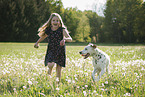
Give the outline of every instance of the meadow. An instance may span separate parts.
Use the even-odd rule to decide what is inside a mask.
[[[61,81],[58,85],[56,78],[56,74],[55,67],[53,68],[53,72],[51,76],[47,75],[48,67],[44,67],[44,59],[47,47],[46,44],[41,43],[38,49],[33,49],[33,43],[0,43],[0,97],[44,97],[42,96],[51,97],[108,97],[120,97],[124,96],[141,97],[145,97],[145,46],[141,45],[137,46],[105,46],[99,45],[98,48],[105,52],[109,55],[111,60],[110,67],[110,74],[104,74],[101,78],[99,82],[93,82],[91,76],[93,69],[92,62],[92,58],[84,59],[80,54],[79,56],[79,51],[83,50],[84,46],[66,45],[66,56],[67,54],[66,63],[66,67],[62,69],[62,74]]]

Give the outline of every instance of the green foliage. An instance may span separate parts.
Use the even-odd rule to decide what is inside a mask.
[[[97,13],[90,10],[86,11],[86,10],[82,12],[76,8],[68,8],[64,9],[63,5],[62,0],[1,0],[0,3],[0,41],[19,42],[33,42],[37,40],[38,39],[37,35],[37,31],[39,27],[43,25],[48,19],[50,15],[50,14],[55,12],[60,14],[62,16],[64,23],[70,32],[71,37],[72,36],[74,43],[75,41],[80,42],[101,42],[122,43],[133,43],[140,42],[144,43],[145,35],[145,22],[145,16],[144,12],[145,2],[142,0],[107,0],[106,7],[105,11],[104,12],[105,17],[98,16],[98,14]],[[98,5],[94,5],[95,7]]]
[[[49,97],[61,97],[59,96],[74,97],[76,96],[81,97],[91,97],[102,96],[117,97],[128,96],[143,97],[145,96],[144,91],[145,85],[144,87],[145,78],[144,80],[145,74],[144,76],[145,66],[145,50],[144,46],[97,46],[109,55],[111,60],[110,67],[110,74],[104,74],[101,78],[99,82],[93,82],[91,76],[93,69],[92,62],[92,58],[84,59],[78,52],[86,46],[66,46],[67,62],[66,67],[62,69],[62,73],[61,82],[58,84],[55,78],[56,76],[55,68],[54,66],[52,76],[48,76],[47,72],[48,68],[44,66],[43,61],[44,63],[44,59],[46,48],[46,44],[40,44],[40,49],[34,49],[32,43],[0,43],[0,71],[1,69],[0,76],[0,96],[9,97],[27,97],[25,96],[34,97],[40,97],[44,96]]]
[[[80,17],[79,12],[78,13],[76,8],[68,8],[64,10],[63,16],[63,20],[65,24],[70,32],[71,37],[72,35],[73,40],[75,40],[76,30],[78,27],[78,25]]]
[[[138,40],[136,36],[137,33],[140,33],[140,30],[144,27],[139,28],[135,28],[141,25],[142,26],[145,24],[139,24],[136,22],[142,22],[137,18],[141,15],[142,17],[143,13],[141,14],[137,13],[139,12],[144,12],[144,11],[141,7],[143,3],[142,2],[144,1],[140,0],[124,0],[126,1],[118,0],[107,0],[107,3],[105,13],[105,24],[104,26],[106,30],[105,30],[106,32],[105,33],[110,36],[111,41],[118,42],[130,43],[133,42],[142,42]],[[143,19],[143,18],[144,17],[140,18]],[[144,37],[144,36],[145,35],[141,36]],[[139,35],[140,37],[140,34]]]
[[[7,0],[2,0],[0,4],[1,4],[0,15],[1,13],[0,22],[1,20],[0,27],[1,33],[0,37],[0,41],[35,41],[37,40],[37,31],[40,26],[45,23],[48,18],[50,15],[52,11],[50,8],[57,8],[56,4],[54,3],[55,4],[51,4],[56,1],[49,1],[45,2],[45,0],[11,0],[5,1]],[[57,10],[56,12],[58,12]]]
[[[144,11],[145,7],[145,2],[143,3],[138,7],[136,11],[137,11],[137,16],[135,20],[134,29],[134,33],[137,39],[137,42],[145,42],[145,26],[144,28],[145,22],[145,9]]]
[[[79,23],[76,25],[78,26],[76,30],[76,34],[75,37],[76,41],[85,42],[90,42],[92,41],[88,41],[92,39],[89,39],[89,33],[90,35],[89,31],[90,33],[90,28],[89,21],[85,14],[80,14],[79,17]]]
[[[98,16],[96,12],[88,11],[83,12],[85,13],[89,20],[90,30],[90,36],[92,40],[90,41],[93,42],[103,42],[101,41],[102,39],[102,33],[103,35],[102,27],[104,18],[99,16]],[[97,33],[99,36],[100,37],[97,37]]]

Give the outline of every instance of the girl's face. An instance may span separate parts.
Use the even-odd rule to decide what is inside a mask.
[[[54,16],[51,21],[51,23],[52,27],[56,27],[55,28],[60,26],[60,21],[58,17],[56,16]]]

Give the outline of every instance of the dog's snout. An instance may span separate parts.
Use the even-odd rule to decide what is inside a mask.
[[[79,53],[82,54],[81,50]]]

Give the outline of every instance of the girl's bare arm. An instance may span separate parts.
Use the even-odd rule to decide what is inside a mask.
[[[39,38],[37,42],[34,44],[34,48],[38,48],[39,47],[38,44],[45,39],[45,38],[49,35],[45,34],[43,36]]]

